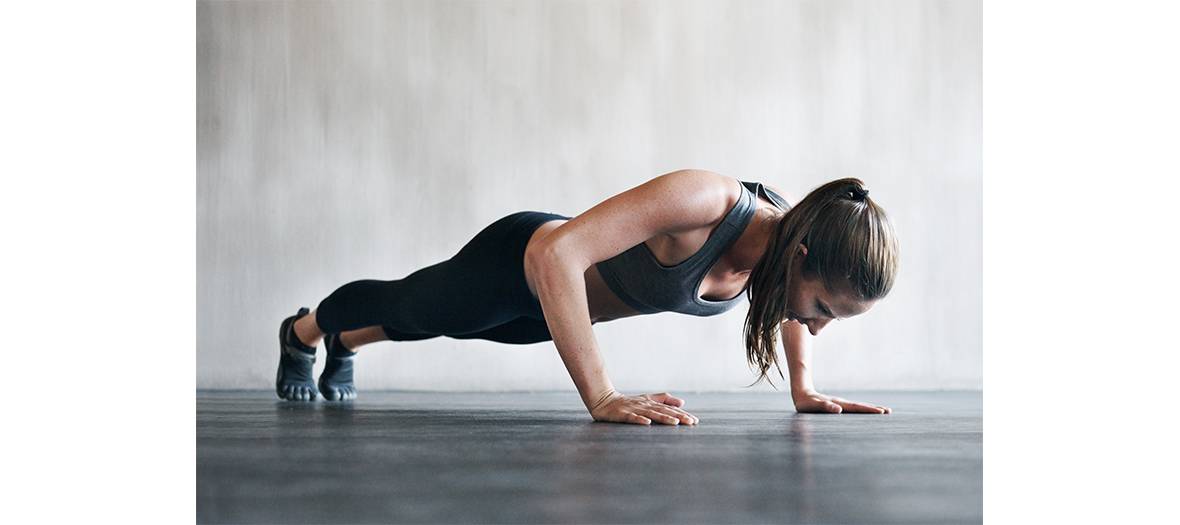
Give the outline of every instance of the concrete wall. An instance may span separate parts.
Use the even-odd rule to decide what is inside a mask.
[[[197,2],[197,384],[199,388],[269,388],[274,384],[277,324],[300,306],[312,307],[339,285],[360,278],[394,279],[450,256],[484,225],[522,208],[572,214],[662,173],[689,167],[765,182],[801,196],[827,179],[860,176],[895,220],[903,245],[903,269],[893,294],[865,316],[833,324],[816,340],[815,373],[819,389],[981,388],[981,144],[982,10],[980,2],[844,1],[764,2],[251,2]],[[708,320],[667,313],[601,324],[596,329],[616,387],[631,392],[739,389],[752,380],[740,342],[744,307]],[[359,356],[357,378],[361,389],[488,390],[573,389],[552,344],[513,346],[443,339],[372,345]]]

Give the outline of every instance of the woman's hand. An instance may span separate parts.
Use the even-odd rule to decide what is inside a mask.
[[[664,393],[635,396],[624,395],[610,389],[599,398],[598,402],[589,410],[595,421],[630,423],[649,425],[653,422],[672,425],[683,424],[693,425],[699,422],[697,418],[678,408],[684,405],[684,401]]]
[[[821,394],[815,391],[810,391],[793,396],[796,411],[800,413],[841,413],[845,412],[858,413],[869,413],[886,414],[891,413],[891,408],[864,403],[852,401],[837,397]]]

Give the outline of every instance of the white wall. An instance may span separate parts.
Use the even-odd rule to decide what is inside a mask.
[[[819,389],[982,388],[981,303],[981,3],[968,1],[942,2],[521,2],[197,2],[197,384],[199,388],[269,388],[274,384],[278,323],[301,306],[313,307],[339,285],[361,278],[394,279],[452,255],[479,229],[505,214],[528,209],[576,215],[599,201],[662,173],[690,166],[768,183],[801,196],[827,179],[859,176],[895,220],[903,245],[902,273],[892,295],[865,316],[830,325],[816,342],[815,373]],[[740,341],[745,306],[708,320],[667,313],[597,325],[597,331],[615,385],[628,392],[740,389],[752,380]],[[376,344],[357,357],[359,387],[363,389],[484,390],[573,389],[551,343],[517,346],[440,338],[424,342]]]

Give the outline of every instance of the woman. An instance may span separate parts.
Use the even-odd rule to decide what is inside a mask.
[[[452,259],[418,271],[399,281],[358,281],[339,288],[310,313],[305,308],[280,326],[281,357],[276,386],[280,398],[311,401],[318,394],[311,373],[317,343],[323,338],[328,357],[318,388],[329,401],[355,398],[351,359],[361,345],[384,340],[406,341],[436,337],[475,338],[518,344],[552,340],[594,420],[635,423],[696,424],[698,419],[680,408],[684,402],[665,393],[630,397],[613,390],[592,329],[594,323],[664,310],[702,316],[725,312],[739,303],[744,290],[751,302],[744,333],[749,361],[760,368],[760,382],[774,364],[782,378],[775,346],[776,333],[782,333],[794,405],[799,412],[891,412],[887,408],[816,393],[809,373],[810,339],[832,320],[863,314],[890,291],[897,272],[899,251],[892,224],[856,178],[828,182],[797,203],[782,198],[780,191],[697,169],[666,174],[603,202],[575,218],[535,212],[514,213],[483,230]]]

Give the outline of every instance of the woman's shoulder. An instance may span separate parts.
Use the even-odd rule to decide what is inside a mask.
[[[734,178],[707,170],[693,169],[683,169],[662,176],[657,179],[666,177],[675,185],[690,189],[702,199],[715,200],[719,199],[731,205],[736,202],[743,190],[742,182]],[[792,207],[798,204],[799,198],[779,188],[761,181],[754,181],[762,184],[764,188],[780,196]]]
[[[686,204],[717,208],[726,210],[739,200],[743,188],[741,182],[734,178],[710,171],[698,169],[682,169],[658,177],[650,182],[663,187],[663,190]]]
[[[608,220],[636,226],[638,230],[651,235],[688,231],[713,225],[720,221],[737,202],[744,190],[740,182],[733,178],[706,170],[682,169],[658,176],[636,187],[610,198],[582,214],[575,223],[594,223],[606,225]]]

